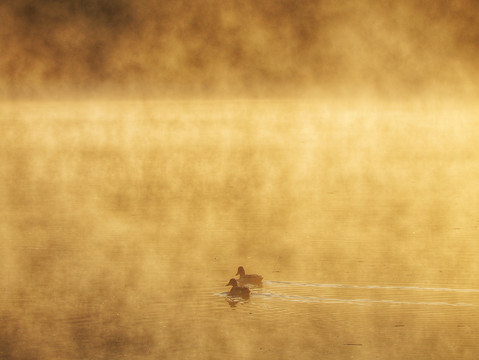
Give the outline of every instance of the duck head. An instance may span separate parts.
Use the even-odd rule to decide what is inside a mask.
[[[229,283],[224,286],[231,286],[236,287],[237,285],[237,280],[233,278],[231,279],[230,279]]]
[[[236,275],[244,276],[245,275],[245,271],[243,267],[244,266],[239,266],[237,271]]]

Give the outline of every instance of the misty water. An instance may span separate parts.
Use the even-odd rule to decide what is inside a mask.
[[[0,359],[333,359],[416,358],[472,359],[478,357],[479,305],[479,145],[479,113],[466,109],[337,106],[303,101],[108,101],[100,102],[34,102],[2,103],[0,109],[0,215]],[[263,286],[253,289],[249,300],[234,301],[226,296],[228,280],[234,276],[239,265],[264,277]]]

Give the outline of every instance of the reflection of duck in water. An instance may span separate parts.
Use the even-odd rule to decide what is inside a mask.
[[[246,274],[244,269],[243,266],[239,266],[236,275],[240,275],[239,282],[241,286],[242,286],[246,284],[256,285],[257,286],[261,286],[262,284],[263,277],[261,275],[253,274]]]
[[[224,286],[233,286],[227,294],[229,296],[238,297],[249,298],[250,292],[250,290],[246,287],[238,286],[237,280],[233,278],[231,279],[230,279],[229,283]]]
[[[226,300],[231,308],[236,308],[237,305],[247,300],[248,299],[240,299],[233,297],[228,296],[227,295]]]

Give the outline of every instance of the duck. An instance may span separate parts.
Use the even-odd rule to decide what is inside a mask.
[[[249,288],[241,286],[238,286],[238,283],[236,279],[232,278],[231,278],[228,284],[224,285],[227,286],[233,286],[227,294],[229,296],[238,297],[249,298],[250,292]]]
[[[253,274],[246,274],[243,266],[239,266],[236,275],[239,275],[239,284],[242,286],[246,284],[261,286],[262,284],[263,277],[261,275]]]

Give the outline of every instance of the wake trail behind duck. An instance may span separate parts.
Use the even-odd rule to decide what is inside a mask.
[[[368,305],[376,303],[388,304],[395,305],[417,305],[440,306],[478,306],[473,304],[467,303],[459,303],[437,302],[415,301],[380,300],[366,299],[346,299],[322,297],[305,296],[287,295],[268,293],[254,293],[253,296],[255,297],[272,298],[290,301],[302,302],[307,303],[341,303],[345,304]]]
[[[391,286],[369,285],[354,285],[332,284],[307,283],[288,281],[263,281],[263,284],[268,285],[278,285],[299,286],[310,287],[350,289],[383,289],[392,290],[390,289],[399,290],[428,291],[456,292],[471,293],[479,293],[479,289],[465,289],[443,288],[429,287],[407,286]]]

